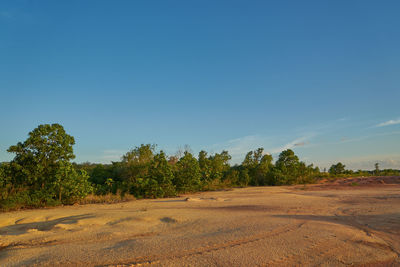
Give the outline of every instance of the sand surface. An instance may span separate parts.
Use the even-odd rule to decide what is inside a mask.
[[[331,184],[283,187],[260,187],[201,193],[168,199],[142,200],[116,204],[97,204],[0,213],[0,266],[139,266],[143,265],[164,266],[385,266],[400,266],[400,176],[382,179],[373,179],[369,182],[362,177],[355,185],[350,181]]]

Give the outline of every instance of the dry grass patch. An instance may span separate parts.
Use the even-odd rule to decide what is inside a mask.
[[[92,194],[87,196],[83,199],[79,201],[79,204],[83,205],[84,204],[97,204],[95,203],[110,204],[124,202],[131,201],[136,199],[133,195],[127,194],[123,196],[119,194],[117,194],[95,195]]]

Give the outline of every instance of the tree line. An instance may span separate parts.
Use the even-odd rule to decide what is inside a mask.
[[[333,164],[328,172],[321,172],[319,168],[300,161],[293,151],[289,149],[281,152],[274,164],[271,155],[265,153],[263,148],[248,152],[241,164],[231,166],[229,162],[231,158],[228,151],[213,154],[209,154],[205,151],[200,151],[197,157],[188,149],[176,155],[167,156],[163,150],[157,152],[155,145],[143,144],[132,149],[125,154],[120,161],[109,164],[71,163],[75,156],[73,152],[74,138],[66,133],[63,127],[59,124],[45,124],[39,126],[29,133],[27,140],[10,147],[7,151],[15,154],[14,160],[0,164],[0,208],[5,209],[24,207],[35,207],[64,204],[72,204],[90,194],[100,195],[113,194],[130,194],[138,198],[148,198],[171,197],[182,193],[234,187],[301,184],[312,183],[319,179],[329,177],[357,175],[400,175],[397,170],[386,170],[380,171],[377,164],[374,172],[359,171],[355,172],[346,169],[342,163]]]

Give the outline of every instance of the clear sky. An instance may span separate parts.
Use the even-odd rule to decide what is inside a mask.
[[[75,139],[76,161],[107,162],[118,160],[122,154],[142,143],[155,143],[169,154],[188,143],[196,154],[201,148],[214,153],[226,148],[233,157],[232,163],[240,163],[247,151],[262,147],[276,158],[281,149],[292,148],[301,160],[324,167],[340,161],[350,168],[372,169],[377,161],[382,167],[400,169],[400,1],[233,1],[163,1],[29,1],[9,0],[0,3],[0,161],[8,161],[14,156],[6,152],[8,147],[26,139],[29,131],[43,123],[60,123]]]

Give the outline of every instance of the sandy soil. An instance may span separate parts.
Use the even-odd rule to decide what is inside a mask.
[[[284,187],[264,187],[237,189],[230,191],[200,193],[173,199],[143,200],[117,204],[73,206],[48,209],[19,211],[0,214],[0,266],[55,266],[136,266],[143,265],[166,266],[340,266],[348,265],[363,266],[400,266],[400,177],[383,178],[360,178],[356,185],[352,179],[330,184]]]

